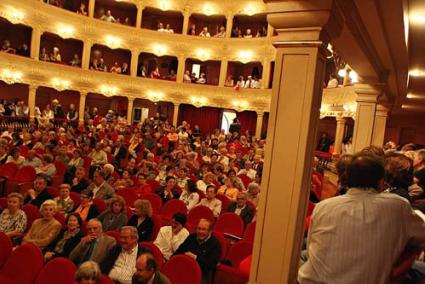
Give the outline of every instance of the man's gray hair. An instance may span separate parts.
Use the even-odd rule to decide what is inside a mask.
[[[139,237],[138,231],[136,227],[132,226],[123,226],[120,231],[127,230],[129,230],[131,234],[131,236],[132,236],[138,239]]]
[[[101,229],[101,231],[103,231],[103,227],[102,223],[99,219],[95,218],[91,219],[87,222],[87,224],[92,223],[96,223]]]

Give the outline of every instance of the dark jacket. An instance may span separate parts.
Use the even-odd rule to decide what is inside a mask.
[[[253,215],[253,208],[249,207],[251,206],[246,205],[244,209],[242,209],[242,210],[239,216],[240,216],[243,221],[245,225],[245,226],[251,222],[254,216]],[[234,213],[237,207],[237,203],[236,202],[232,202],[228,207],[226,211]]]
[[[171,281],[163,274],[159,271],[158,270],[155,274],[152,284],[171,284]],[[142,284],[142,282],[138,281],[133,275],[132,284]]]
[[[196,232],[187,237],[185,241],[182,243],[174,254],[175,255],[183,254],[187,252],[190,252],[198,256],[196,259],[201,269],[203,274],[207,274],[215,269],[220,258],[221,254],[221,248],[220,243],[217,238],[212,235],[210,237],[207,241],[200,244],[197,239]]]
[[[100,265],[101,270],[103,274],[108,275],[112,269],[122,250],[122,249],[121,245],[117,244],[116,244],[109,252],[104,260]],[[138,257],[143,253],[147,252],[151,252],[149,249],[142,247],[138,244],[137,251],[137,257]]]
[[[71,192],[75,192],[80,193],[89,186],[89,182],[85,179],[83,179],[76,185],[71,187]]]
[[[89,221],[89,220],[97,217],[100,213],[95,204],[92,204],[89,209],[86,219],[84,220],[85,222]],[[78,207],[75,207],[73,212],[75,212],[75,210],[80,206],[76,206]]]
[[[163,204],[164,204],[169,200],[170,200],[169,196],[166,196],[165,193],[165,187],[163,186],[159,186],[155,193],[161,197]],[[181,193],[174,188],[172,191],[173,197],[173,199],[179,199]]]
[[[63,252],[59,254],[55,252],[54,251],[55,248],[58,242],[63,239],[65,233],[67,229],[62,229],[59,235],[46,247],[46,251],[50,251],[55,253],[54,257],[63,257],[67,258],[71,252],[79,243],[80,242],[83,235],[81,231],[79,232],[75,235],[67,240],[63,248]]]
[[[152,240],[153,228],[153,223],[152,218],[148,217],[146,217],[144,221],[138,226],[137,227],[138,217],[137,215],[134,215],[130,217],[130,218],[127,225],[129,226],[133,226],[137,228],[139,236],[139,242],[146,241],[150,241]]]
[[[31,200],[30,196],[27,196],[24,201],[24,204],[31,204],[36,206],[40,208],[44,201],[51,199],[53,199],[53,198],[47,190],[48,189],[45,189],[39,193],[36,197],[35,199]]]

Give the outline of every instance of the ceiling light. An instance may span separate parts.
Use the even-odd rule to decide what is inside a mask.
[[[0,75],[1,80],[8,84],[13,84],[17,83],[22,82],[22,76],[23,76],[22,72],[8,69],[3,69]]]
[[[169,0],[160,0],[159,3],[159,7],[160,9],[165,11],[166,10],[170,10],[171,8],[171,4]]]
[[[112,96],[116,95],[119,89],[117,87],[108,85],[101,85],[99,88],[100,92],[104,95],[109,97]]]
[[[166,54],[168,50],[168,47],[166,45],[162,44],[153,44],[152,47],[153,53],[156,55],[161,56]]]
[[[59,35],[63,38],[69,38],[73,36],[75,31],[74,27],[70,25],[60,24],[59,24],[57,28],[57,31]]]
[[[207,105],[208,99],[204,97],[198,97],[195,96],[191,97],[191,102],[194,106],[198,108],[203,106]]]
[[[247,15],[251,16],[255,14],[260,13],[261,11],[258,5],[256,5],[253,3],[249,3],[248,6],[247,4],[243,10],[243,13]]]
[[[211,6],[213,5],[209,3],[205,3],[202,10],[205,15],[209,16],[214,14],[218,11],[216,11],[215,7]]]
[[[121,43],[121,38],[114,36],[110,35],[106,35],[105,37],[105,41],[106,45],[113,49],[120,47]]]
[[[412,23],[419,24],[425,24],[425,15],[416,15],[408,17],[410,18],[410,22]]]
[[[425,72],[422,70],[416,69],[411,70],[409,72],[409,76],[416,77],[420,77],[425,76]]]
[[[165,96],[163,92],[155,91],[147,91],[147,95],[148,99],[155,103],[161,101]]]
[[[197,49],[196,52],[197,58],[203,61],[204,61],[209,59],[211,54],[210,50],[204,49]]]
[[[346,70],[344,69],[340,69],[338,72],[338,76],[344,78],[346,74]]]
[[[238,60],[243,63],[247,63],[251,61],[253,61],[252,60],[254,53],[250,50],[242,50],[238,52]]]
[[[232,102],[233,107],[236,111],[240,112],[246,110],[248,108],[249,104],[247,101],[243,100],[236,100]]]
[[[70,81],[58,78],[53,78],[51,81],[51,82],[53,86],[56,90],[61,91],[68,89],[70,88],[71,82]]]
[[[14,24],[21,23],[23,20],[25,16],[24,12],[13,7],[9,7],[11,6],[7,7],[5,15],[8,20],[12,23]]]

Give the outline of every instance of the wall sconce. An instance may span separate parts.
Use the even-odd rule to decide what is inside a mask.
[[[121,46],[121,38],[114,36],[110,35],[106,35],[108,36],[105,36],[105,42],[107,46],[113,49],[117,48]]]
[[[164,10],[162,11],[170,10],[172,5],[171,4],[169,0],[160,0],[159,3],[159,9]]]
[[[249,16],[251,16],[255,14],[260,13],[261,11],[259,7],[253,3],[249,3],[249,4],[245,6],[245,8],[241,11],[245,14]]]
[[[202,11],[205,15],[209,16],[217,13],[217,9],[210,3],[205,3],[202,9]]]
[[[21,23],[23,20],[25,16],[24,12],[22,12],[22,11],[10,6],[8,6],[6,10],[5,16],[10,22],[14,24]]]
[[[198,49],[197,48],[196,53],[197,58],[201,60],[201,61],[205,61],[209,59],[211,55],[211,54],[210,50],[202,49]]]
[[[22,76],[23,76],[22,72],[10,70],[11,69],[3,69],[1,73],[1,80],[8,84],[13,84],[17,83],[22,82]]]
[[[193,96],[195,97],[191,97],[190,102],[191,100],[191,104],[198,108],[202,107],[203,106],[207,105],[208,99],[204,97],[197,97]]]
[[[240,112],[246,110],[248,108],[249,104],[247,101],[243,100],[236,100],[232,102],[233,107],[236,111]]]
[[[253,55],[253,51],[249,50],[242,50],[238,52],[238,60],[243,63],[247,63],[251,61],[252,61]]]
[[[153,44],[152,47],[153,52],[155,55],[162,56],[166,54],[168,50],[168,46],[167,46],[163,44]]]
[[[148,99],[155,103],[156,103],[162,100],[164,97],[165,96],[163,92],[155,91],[149,91],[145,94],[147,94]]]
[[[344,111],[347,112],[352,113],[356,112],[357,107],[357,103],[351,103],[349,104],[344,104],[343,107]]]
[[[63,38],[69,38],[73,36],[75,31],[74,27],[70,25],[60,24],[59,24],[57,28],[57,33]]]
[[[58,78],[53,78],[51,81],[52,85],[56,90],[61,91],[68,89],[70,88],[71,82],[70,81]]]
[[[116,95],[119,89],[117,87],[108,85],[101,85],[99,89],[102,94],[108,97]]]

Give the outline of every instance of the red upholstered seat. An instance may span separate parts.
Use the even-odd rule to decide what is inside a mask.
[[[242,180],[242,181],[245,187],[249,187],[248,186],[252,181],[252,179],[245,174],[241,174],[237,176]]]
[[[1,197],[0,200],[0,213],[3,209],[7,208],[7,198],[5,197]]]
[[[136,190],[132,188],[123,188],[118,191],[118,195],[122,196],[128,206],[133,206],[134,203],[138,198]]]
[[[214,279],[214,284],[224,284],[222,283],[231,284],[244,284],[248,283],[249,277],[238,268],[228,266],[221,264],[217,266],[217,268]]]
[[[20,191],[19,190],[19,185],[22,184],[27,183],[31,183],[35,180],[36,174],[36,173],[35,169],[31,166],[23,166],[17,170],[14,176],[9,178],[6,183],[6,187],[7,193],[16,192]]]
[[[256,225],[256,221],[252,221],[254,222],[249,223],[246,228],[244,233],[243,240],[243,241],[252,243],[254,242],[254,238]]]
[[[0,169],[0,176],[6,178],[10,178],[14,177],[18,169],[17,165],[14,163],[7,163],[3,165],[2,165]]]
[[[11,254],[12,252],[12,243],[10,239],[5,233],[1,232],[0,233],[0,268],[2,268]]]
[[[244,224],[242,220],[239,216],[234,213],[228,212],[226,212],[219,216],[216,223],[214,227],[214,231],[233,235],[237,237],[242,237],[242,236],[244,229]]]
[[[160,250],[156,245],[151,242],[141,242],[140,245],[145,248],[150,250],[155,258],[158,264],[158,268],[161,269],[164,263],[164,258],[161,251]]]
[[[248,242],[241,241],[231,246],[225,258],[231,263],[233,267],[238,267],[241,261],[247,257],[252,254],[252,252],[253,244]]]
[[[59,190],[55,187],[48,187],[47,189],[50,195],[54,198],[59,196]]]
[[[70,192],[70,197],[74,202],[74,206],[75,208],[79,206],[81,202],[80,194],[77,192]]]
[[[157,194],[153,193],[148,193],[143,195],[142,194],[142,199],[149,200],[151,204],[153,213],[155,214],[159,214],[162,208],[162,201],[160,197]]]
[[[96,281],[96,284],[114,284],[112,280],[107,276],[102,274],[100,277],[100,279]]]
[[[32,244],[28,243],[17,248],[10,256],[0,271],[0,275],[5,279],[9,279],[9,282],[3,282],[6,283],[32,284],[43,266],[43,256],[39,248]]]
[[[75,277],[76,267],[73,262],[66,258],[58,257],[48,262],[41,270],[34,283],[35,284],[55,284],[59,283],[64,284],[75,284]]]
[[[107,231],[106,234],[111,237],[115,238],[116,242],[119,243],[120,239],[120,233],[117,231]]]
[[[196,206],[189,211],[187,221],[187,225],[191,227],[192,228],[196,228],[197,224],[198,224],[200,219],[205,219],[210,220],[213,224],[215,220],[214,215],[211,209],[205,206]]]
[[[184,202],[180,200],[176,199],[171,199],[164,205],[162,209],[160,214],[162,218],[163,224],[167,225],[171,223],[172,216],[176,213],[182,213],[186,215],[187,213],[187,208]]]
[[[185,255],[178,255],[171,257],[169,261],[165,264],[162,270],[163,272],[169,279],[173,284],[200,284],[202,276],[201,270],[197,262],[192,257]]]
[[[52,177],[52,183],[51,181],[52,186],[56,186],[57,187],[62,184],[64,180],[64,176],[66,171],[66,167],[64,163],[62,161],[58,160],[57,159],[54,163],[56,168],[56,172],[55,176]]]
[[[54,216],[55,219],[60,223],[61,223],[62,227],[63,228],[65,229],[67,227],[65,222],[66,218],[65,218],[64,214],[63,214],[59,212],[57,212]]]
[[[34,205],[30,204],[25,204],[24,206],[23,204],[22,210],[26,213],[27,219],[27,229],[25,230],[29,230],[31,226],[34,221],[35,220],[41,217],[41,215],[38,207]]]
[[[217,194],[216,197],[218,199],[222,202],[222,208],[221,212],[225,212],[227,208],[231,202],[231,200],[226,196],[221,194]]]
[[[228,242],[224,236],[223,233],[219,232],[213,232],[213,234],[218,240],[220,244],[221,250],[220,260],[224,260],[227,253],[228,246]]]
[[[151,241],[154,241],[156,238],[159,232],[162,225],[162,220],[161,216],[157,214],[154,214],[152,215],[153,227]]]
[[[107,206],[104,200],[103,199],[95,198],[93,200],[93,204],[96,205],[97,208],[100,213],[104,212],[107,208]]]
[[[147,184],[151,187],[153,191],[156,191],[157,189],[160,185],[158,181],[154,180],[153,180],[149,179],[151,180],[146,180],[146,184]]]

